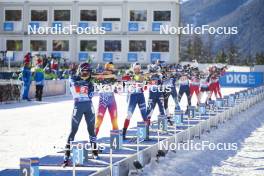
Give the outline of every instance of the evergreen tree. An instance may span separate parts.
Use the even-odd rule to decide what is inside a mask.
[[[223,48],[221,51],[217,53],[216,57],[215,61],[216,59],[216,63],[227,63],[227,56]]]
[[[256,58],[256,64],[259,65],[264,65],[264,53],[262,52],[260,53],[256,53],[255,60]]]
[[[228,58],[227,63],[230,65],[238,64],[239,60],[238,58],[239,54],[238,52],[238,48],[234,43],[232,39],[230,39],[228,44],[227,47],[227,56]]]
[[[193,39],[193,48],[192,46],[193,55],[192,60],[196,60],[200,63],[207,62],[204,59],[203,44],[203,42],[200,36],[199,35],[195,35]]]

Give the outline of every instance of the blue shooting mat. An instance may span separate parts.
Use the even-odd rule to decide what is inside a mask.
[[[128,130],[126,136],[128,137],[132,137],[130,136],[136,137],[137,135],[137,130]],[[154,128],[150,128],[149,134],[150,138],[151,141],[153,136],[158,136],[157,131],[151,131],[153,130],[150,130]],[[168,137],[172,136],[170,135],[172,134],[161,133],[159,134],[161,138]],[[155,138],[153,138],[153,141],[155,141]],[[158,128],[153,129],[155,130]],[[147,140],[146,142],[148,142]]]
[[[122,154],[129,155],[136,154],[137,152],[137,148],[136,146],[132,146],[126,147],[128,146],[123,146],[123,148],[119,150],[112,150],[112,153],[113,155],[118,154]],[[102,154],[110,154],[110,147],[107,146],[105,150],[102,151]],[[140,151],[145,149],[146,148],[148,147],[146,146],[139,146],[139,149]],[[99,155],[100,157],[100,154]]]
[[[40,168],[40,176],[72,176],[72,171],[70,170],[41,170]],[[7,170],[0,171],[0,175],[3,176],[19,176],[19,169],[5,169]],[[81,176],[85,176],[90,175],[96,172],[94,171],[80,171],[76,170],[76,175]]]
[[[184,130],[188,129],[187,123],[182,124],[184,125],[177,125],[177,130]],[[158,125],[153,125],[155,126],[151,126],[151,129],[156,130],[158,130]],[[168,126],[168,130],[174,130],[174,126]],[[160,135],[162,134],[161,132]]]
[[[137,140],[136,136],[128,136],[126,140],[123,140],[123,144],[136,144]],[[142,141],[144,140],[140,140],[140,144],[150,145],[155,144],[157,143],[157,139],[154,138],[152,139]],[[109,138],[102,138],[97,141],[100,143],[109,144]],[[129,147],[123,146],[125,147],[124,150],[126,150],[126,148],[135,149],[136,149],[136,146],[127,146]],[[143,147],[143,149],[145,148],[147,147]]]
[[[225,109],[224,108],[220,108],[218,109],[213,112],[221,113],[225,111]]]
[[[189,124],[191,125],[195,125],[199,123],[199,120],[194,120],[196,119],[189,118]],[[183,118],[183,123],[184,125],[188,125],[188,119],[187,118]]]
[[[52,155],[48,155],[40,159],[40,166],[61,166],[64,158],[64,156]],[[110,161],[109,157],[103,156],[98,156],[101,157],[97,160],[93,159],[88,159],[88,161],[84,161],[83,165],[78,166],[81,167],[105,167],[109,165]],[[113,163],[115,163],[125,158],[123,157],[114,157],[113,159]]]
[[[210,116],[207,114],[202,114],[204,115],[199,116],[201,115],[196,116],[197,119],[197,117],[202,120],[206,120],[214,116]]]

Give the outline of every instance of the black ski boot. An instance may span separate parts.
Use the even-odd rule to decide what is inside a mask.
[[[65,157],[62,165],[63,168],[67,167],[71,165],[72,165],[71,159],[69,157]]]
[[[185,115],[189,115],[189,106],[187,106],[187,108],[185,112]]]
[[[71,165],[72,163],[71,164],[70,153],[71,153],[70,148],[70,144],[67,144],[65,148],[65,153],[64,160],[62,166],[62,167],[66,167]]]
[[[91,143],[92,151],[92,155],[93,159],[99,160],[100,159],[99,156],[99,149],[97,148],[97,144],[93,142]]]
[[[167,120],[170,125],[173,126],[173,123],[171,119],[173,118],[171,116],[167,116]]]
[[[126,137],[127,128],[123,128],[123,134],[122,132],[123,136],[123,140],[124,140],[128,139]]]

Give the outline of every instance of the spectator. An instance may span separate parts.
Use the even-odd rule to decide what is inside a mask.
[[[34,77],[36,84],[36,94],[35,96],[37,101],[42,101],[42,96],[44,84],[45,75],[44,77],[44,71],[42,67],[42,65],[43,63],[41,59],[37,59],[37,61],[35,71]]]
[[[57,79],[57,75],[48,67],[46,67],[45,70],[45,80],[53,80]]]
[[[26,53],[28,54],[24,57],[24,67],[22,69],[22,73],[23,89],[24,87],[23,91],[23,95],[22,99],[24,100],[31,101],[29,98],[29,93],[31,81],[31,70],[30,66],[31,58],[30,53]]]

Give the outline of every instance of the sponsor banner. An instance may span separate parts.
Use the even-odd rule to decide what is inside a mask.
[[[220,77],[220,85],[223,87],[255,87],[259,86],[263,84],[263,72],[226,72],[224,76]]]
[[[14,31],[14,24],[11,22],[4,22],[3,27],[4,31]]]

